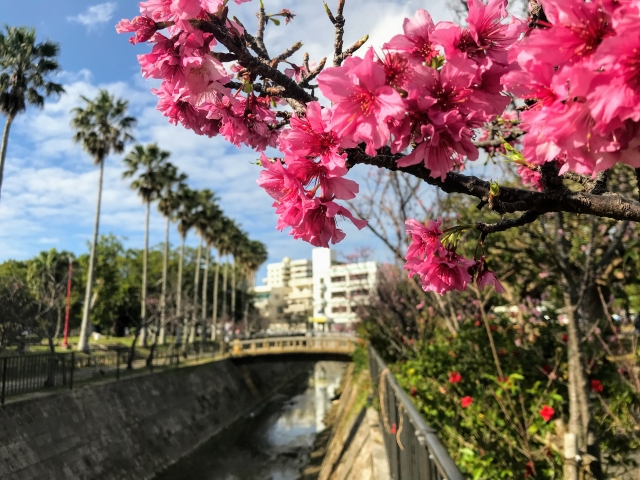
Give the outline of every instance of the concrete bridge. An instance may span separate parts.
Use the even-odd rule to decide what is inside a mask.
[[[359,340],[354,336],[336,336],[301,337],[278,337],[242,340],[234,340],[231,344],[230,356],[235,358],[256,356],[289,354],[344,355],[349,356],[354,352]]]

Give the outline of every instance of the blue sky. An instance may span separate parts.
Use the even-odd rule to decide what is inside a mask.
[[[138,13],[137,1],[125,0],[107,2],[80,0],[25,0],[11,2],[4,0],[2,8],[2,23],[35,27],[40,41],[47,38],[60,44],[62,72],[58,81],[64,84],[67,93],[57,100],[50,100],[42,111],[32,109],[17,119],[11,131],[0,209],[0,261],[10,258],[26,259],[42,250],[54,247],[81,253],[87,251],[86,243],[91,237],[95,210],[97,171],[89,157],[72,140],[69,110],[79,104],[79,95],[91,97],[102,87],[130,101],[131,113],[140,119],[135,136],[139,143],[158,142],[161,148],[172,151],[171,160],[188,175],[192,188],[210,188],[216,192],[227,215],[237,220],[251,237],[267,243],[270,262],[289,256],[295,258],[310,258],[311,246],[275,230],[276,218],[270,206],[271,200],[255,183],[260,169],[252,164],[258,154],[246,148],[239,149],[219,138],[210,139],[170,125],[155,108],[155,97],[149,92],[153,85],[140,77],[136,55],[150,50],[148,45],[129,45],[126,36],[115,34],[114,25],[121,18],[131,18]],[[299,39],[314,60],[329,55],[334,33],[324,13],[321,0],[263,0],[268,12],[288,8],[298,15],[290,25],[269,28],[266,39],[273,52],[283,50]],[[126,246],[142,246],[144,211],[138,198],[121,179],[121,156],[111,156],[106,163],[100,233],[113,233],[127,238]],[[426,6],[425,1],[375,0],[348,0],[345,14],[347,22],[345,43],[349,44],[367,33],[371,35],[370,44],[377,46],[401,30],[403,18]],[[335,247],[345,255],[363,246],[375,248],[378,261],[388,258],[384,248],[366,229],[360,232],[343,222],[348,238]],[[255,1],[241,6],[231,5],[233,11],[248,27],[254,24]],[[164,221],[154,209],[151,223],[150,244],[157,244],[163,240]],[[450,18],[442,2],[429,9],[436,21]],[[364,168],[350,173],[351,179],[367,173]],[[173,242],[177,242],[177,233],[172,231]],[[195,236],[190,234],[190,243],[195,244]]]

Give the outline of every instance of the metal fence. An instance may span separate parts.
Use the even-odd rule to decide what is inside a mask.
[[[383,423],[383,436],[390,466],[392,480],[464,480],[463,476],[438,438],[435,430],[428,426],[407,395],[399,386],[396,380],[377,352],[369,346],[369,360],[371,377],[380,397],[380,406]]]
[[[72,389],[76,384],[103,377],[114,377],[119,380],[121,374],[127,367],[129,356],[129,348],[119,348],[113,350],[84,353],[83,352],[30,354],[0,357],[0,405],[5,403],[6,398],[13,396],[65,387]],[[132,361],[132,367],[136,369],[173,366],[178,366],[182,360],[204,357],[209,357],[221,352],[219,344],[209,343],[194,343],[179,348],[172,348],[155,351],[151,362],[146,357],[137,352]]]

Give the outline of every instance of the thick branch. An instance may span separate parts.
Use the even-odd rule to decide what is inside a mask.
[[[640,203],[617,194],[596,195],[585,192],[572,192],[567,189],[550,190],[543,192],[531,191],[515,188],[501,187],[499,196],[493,199],[493,210],[501,214],[512,213],[520,211],[534,211],[540,214],[551,212],[562,212],[592,215],[620,220],[640,221]],[[373,165],[393,171],[400,170],[422,179],[428,184],[436,186],[447,193],[460,193],[473,196],[486,203],[489,198],[490,183],[473,176],[468,176],[452,172],[443,179],[431,177],[431,171],[421,165],[398,168],[396,161],[404,156],[400,154],[393,154],[385,147],[378,151],[378,155],[374,157],[367,156],[361,148],[348,149],[348,164],[350,168],[357,164]]]
[[[225,25],[218,19],[214,17],[209,21],[196,21],[197,27],[204,32],[212,33],[218,41],[232,53],[236,55],[239,64],[253,74],[272,80],[278,85],[284,88],[282,97],[291,99],[297,102],[305,104],[314,100],[314,98],[302,88],[292,79],[283,73],[258,59],[251,54],[243,43],[240,37],[230,34]]]

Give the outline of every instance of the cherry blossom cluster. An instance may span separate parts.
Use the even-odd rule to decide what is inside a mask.
[[[212,50],[217,43],[213,34],[203,32],[192,25],[199,19],[207,19],[209,14],[218,14],[226,4],[227,0],[149,0],[140,3],[141,16],[119,22],[115,29],[120,33],[133,32],[132,43],[148,41],[154,44],[151,53],[138,56],[144,78],[162,79],[161,87],[152,91],[158,98],[158,109],[174,124],[180,124],[200,135],[215,136],[219,134],[235,145],[245,144],[259,151],[276,146],[278,132],[270,128],[276,121],[276,115],[272,105],[276,100],[267,95],[259,96],[250,90],[246,95],[240,95],[240,90],[235,92],[228,86],[234,75],[243,69],[235,64],[228,68],[217,58]],[[227,28],[233,35],[241,36],[245,31],[237,22],[226,19]],[[167,28],[167,36],[158,31]],[[234,0],[239,4],[250,0]]]
[[[328,109],[322,110],[318,102],[307,103],[306,116],[299,116],[294,114],[290,121],[291,128],[284,131],[280,137],[279,144],[281,151],[285,154],[284,164],[278,159],[272,162],[263,154],[261,160],[263,167],[258,183],[275,201],[273,205],[279,218],[277,227],[280,231],[291,226],[291,233],[296,239],[301,238],[315,246],[329,247],[329,242],[334,244],[342,240],[345,236],[344,232],[337,228],[336,217],[342,217],[350,220],[361,230],[368,222],[354,218],[349,210],[333,201],[354,199],[359,189],[357,182],[343,178],[347,171],[345,164],[347,156],[342,149],[354,145],[345,140],[341,140],[336,133],[327,129]]]
[[[342,138],[366,144],[366,153],[373,156],[379,147],[390,145],[392,153],[400,153],[412,145],[412,151],[398,162],[400,167],[423,163],[433,177],[443,179],[452,170],[462,168],[464,159],[476,160],[480,154],[473,142],[475,131],[504,111],[511,99],[502,93],[501,78],[509,69],[508,50],[523,32],[524,24],[514,18],[508,19],[505,0],[491,0],[487,6],[479,0],[469,0],[468,27],[462,28],[450,22],[441,22],[435,26],[427,10],[419,10],[412,19],[404,20],[404,34],[397,35],[384,45],[380,56],[370,48],[363,58],[348,58],[342,66],[325,69],[317,79],[322,94],[334,103],[329,127]]]
[[[442,219],[435,221],[431,220],[425,225],[414,219],[407,219],[406,224],[406,233],[412,240],[407,252],[405,268],[409,273],[409,277],[418,276],[425,291],[432,291],[442,295],[449,291],[456,290],[464,291],[474,278],[479,288],[483,289],[487,286],[493,286],[497,293],[503,293],[504,289],[493,272],[487,268],[486,260],[484,256],[476,260],[470,260],[456,253],[455,242],[448,242],[446,246],[442,243],[442,238],[447,231],[441,229]]]
[[[516,96],[525,99],[527,107],[521,114],[522,128],[527,133],[523,138],[523,153],[529,163],[540,165],[554,160],[561,165],[561,173],[570,170],[578,173],[591,175],[609,168],[619,161],[640,168],[640,139],[638,135],[640,114],[640,3],[632,0],[594,2],[546,0],[542,2],[547,21],[537,21],[540,27],[532,30],[509,51],[509,58],[513,63],[513,70],[502,78],[503,86]]]

